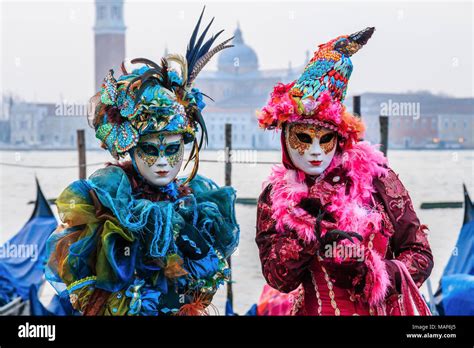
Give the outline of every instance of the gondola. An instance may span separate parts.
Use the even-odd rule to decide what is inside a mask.
[[[0,315],[26,315],[30,314],[30,305],[29,300],[31,286],[39,287],[44,281],[44,266],[46,250],[46,242],[49,236],[55,229],[57,225],[56,219],[40,187],[38,180],[36,178],[36,188],[37,192],[35,206],[32,215],[22,229],[9,240],[1,246],[4,257],[0,258]]]
[[[465,185],[463,185],[464,195],[464,218],[462,227],[454,250],[443,272],[438,289],[434,295],[433,299],[435,308],[439,315],[474,315],[474,205],[469,195]]]

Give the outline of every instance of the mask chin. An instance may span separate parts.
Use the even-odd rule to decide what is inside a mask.
[[[306,154],[300,155],[297,151],[294,154],[290,149],[290,157],[295,167],[302,171],[306,174],[312,176],[318,176],[324,173],[326,169],[330,166],[335,153],[335,150],[327,154],[323,154],[316,160]]]

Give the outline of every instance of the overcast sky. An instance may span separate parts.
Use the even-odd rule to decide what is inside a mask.
[[[230,37],[239,21],[246,42],[257,52],[261,69],[285,68],[291,60],[293,67],[303,64],[306,50],[314,50],[317,46],[339,35],[352,33],[368,26],[376,26],[376,32],[367,45],[353,57],[354,69],[349,86],[349,94],[368,92],[398,92],[426,90],[458,97],[473,97],[473,2],[416,2],[398,1],[346,2],[338,1],[284,2],[274,1],[256,2],[219,2],[139,1],[127,0],[124,6],[124,15],[127,28],[126,51],[129,58],[143,56],[158,61],[167,46],[169,51],[184,54],[186,44],[203,4],[207,5],[206,18],[216,17],[213,27],[215,31],[223,28]],[[94,1],[2,1],[1,14],[1,80],[3,92],[12,92],[29,101],[56,102],[61,98],[82,103],[93,94],[94,76],[93,26],[95,19]],[[216,69],[215,61],[206,69]]]

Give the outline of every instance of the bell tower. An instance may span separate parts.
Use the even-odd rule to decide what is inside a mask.
[[[96,16],[94,29],[95,63],[94,93],[99,91],[103,80],[109,69],[113,69],[116,77],[120,72],[120,65],[125,57],[125,35],[126,29],[123,16],[123,0],[95,0],[96,12]]]

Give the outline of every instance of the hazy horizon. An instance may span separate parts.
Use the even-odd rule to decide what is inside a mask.
[[[231,36],[239,22],[244,41],[255,50],[258,56],[260,69],[286,69],[290,61],[294,68],[304,64],[307,49],[312,53],[317,46],[339,35],[352,33],[368,26],[376,26],[376,32],[367,45],[353,57],[354,69],[347,92],[352,95],[367,92],[396,93],[423,91],[456,97],[470,97],[474,96],[472,81],[473,39],[472,30],[473,4],[468,2],[356,2],[233,2],[212,2],[206,2],[205,22],[216,16],[211,32],[226,29],[223,38]],[[94,61],[93,28],[95,20],[95,4],[91,0],[67,2],[63,1],[1,1],[1,93],[11,93],[28,101],[53,102],[65,99],[69,101],[84,102],[94,93]],[[142,56],[158,61],[167,47],[170,53],[184,54],[187,42],[204,2],[161,2],[127,0],[124,6],[126,33],[126,58]],[[206,69],[215,70],[217,58]]]

